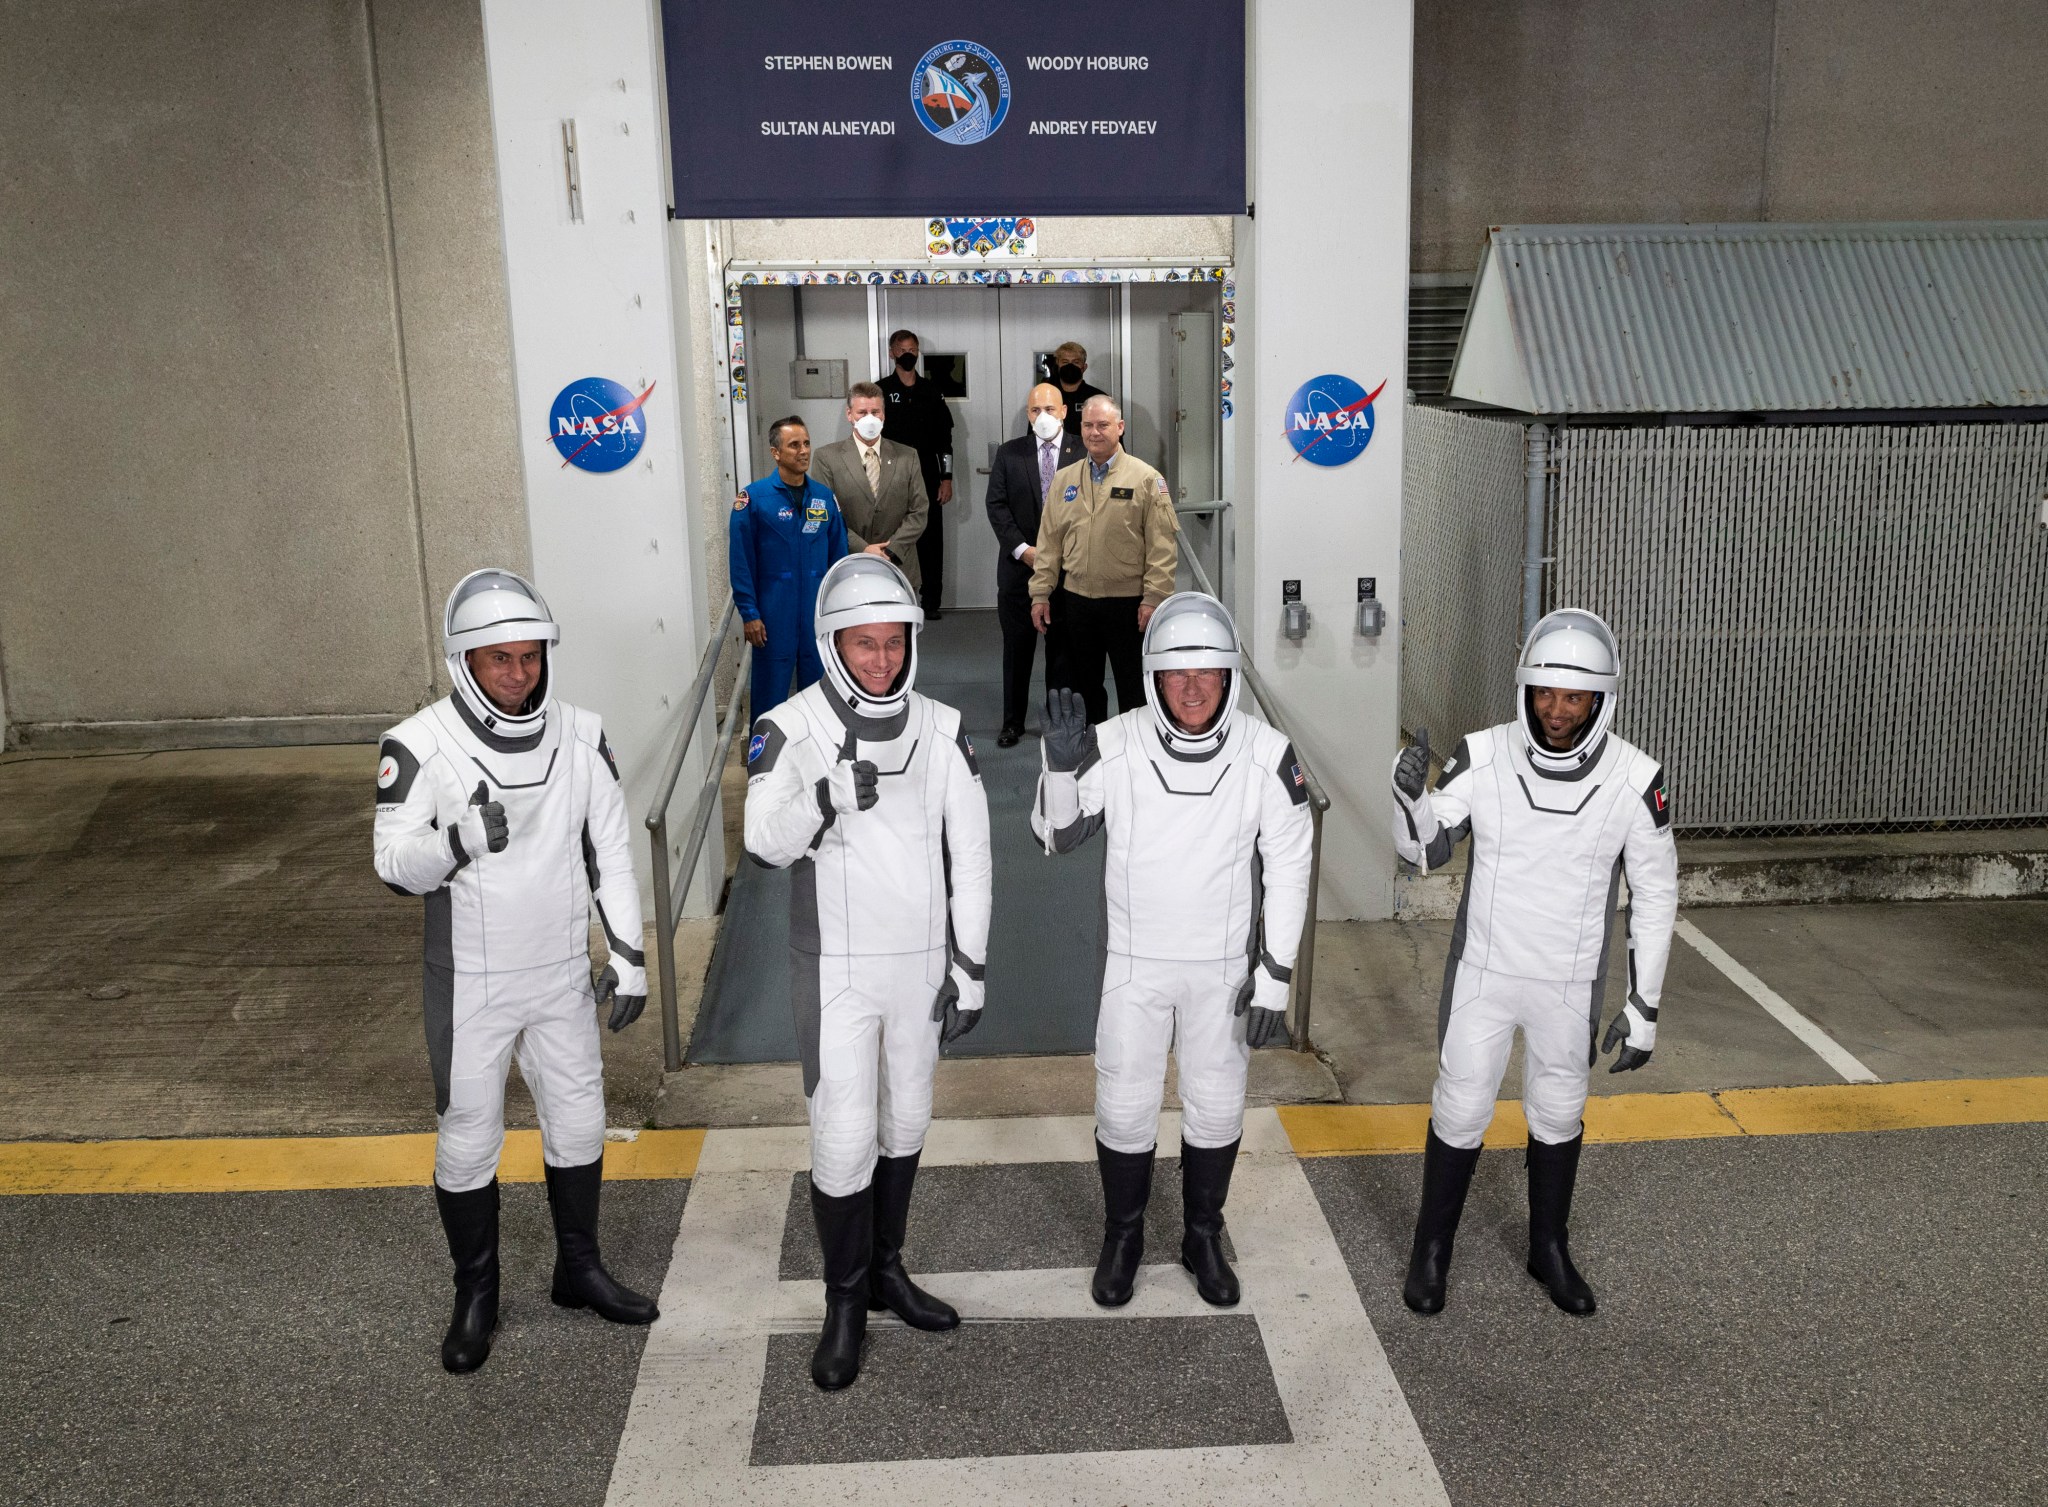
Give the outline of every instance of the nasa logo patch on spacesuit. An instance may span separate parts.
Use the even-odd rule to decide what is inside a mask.
[[[1063,496],[1063,500],[1067,502],[1074,502],[1078,496],[1078,485],[1069,485],[1065,490]]]
[[[767,774],[774,768],[787,737],[775,723],[764,718],[756,722],[755,731],[748,745],[746,759],[750,779]]]

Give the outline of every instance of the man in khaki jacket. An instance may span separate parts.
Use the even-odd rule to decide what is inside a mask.
[[[916,588],[921,582],[916,544],[928,525],[929,504],[917,451],[882,437],[883,394],[875,383],[863,381],[851,385],[846,413],[852,436],[822,446],[813,457],[811,475],[833,490],[846,526],[849,551],[881,554],[898,565]]]
[[[1083,697],[1090,723],[1106,722],[1109,714],[1103,676],[1105,657],[1114,676],[1120,713],[1145,705],[1141,660],[1142,634],[1154,611],[1175,589],[1178,522],[1167,482],[1158,471],[1120,448],[1125,426],[1118,404],[1105,394],[1086,402],[1081,427],[1085,458],[1055,473],[1039,528],[1036,564],[1029,588],[1033,625],[1043,634],[1057,617],[1064,643],[1060,680]]]

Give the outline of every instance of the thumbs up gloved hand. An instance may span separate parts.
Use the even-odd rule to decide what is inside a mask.
[[[985,983],[974,976],[957,955],[949,965],[948,974],[937,991],[930,1019],[942,1024],[941,1045],[948,1044],[967,1034],[979,1021],[985,997]]]
[[[508,844],[508,825],[503,804],[490,799],[487,782],[480,780],[462,815],[449,829],[449,840],[452,854],[459,864],[472,860],[486,852],[502,852]]]
[[[1053,773],[1076,773],[1090,755],[1096,753],[1097,743],[1095,729],[1088,723],[1084,699],[1071,689],[1054,689],[1047,693],[1042,740],[1046,769]]]
[[[1421,800],[1427,790],[1430,755],[1427,728],[1417,727],[1414,742],[1399,754],[1395,763],[1392,777],[1395,790],[1411,805]]]
[[[877,766],[871,761],[857,758],[857,740],[850,731],[836,761],[816,785],[817,800],[822,814],[828,816],[848,814],[873,808],[879,798]]]

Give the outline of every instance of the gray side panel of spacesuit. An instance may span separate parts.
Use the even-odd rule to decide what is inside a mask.
[[[1472,876],[1479,868],[1477,852],[1478,840],[1474,835],[1472,851],[1468,855],[1468,866],[1466,883],[1462,891],[1453,929],[1440,998],[1438,1022],[1438,1040],[1440,1053],[1447,1031],[1455,993],[1457,973],[1466,944],[1468,931],[1468,914],[1473,889]]]
[[[434,1084],[436,1115],[446,1112],[450,1095],[454,977],[452,954],[451,893],[445,886],[425,896],[423,984],[423,1011],[425,1035]]]
[[[1623,856],[1617,855],[1611,875],[1605,910],[1599,963],[1589,996],[1590,1036],[1593,1044],[1588,1065],[1597,1060],[1597,1041],[1604,1009],[1610,951],[1615,923],[1616,905],[1623,872]]]
[[[806,1099],[814,1093],[819,1079],[819,1056],[821,997],[819,970],[820,945],[814,860],[804,857],[791,866],[790,945],[791,1002]]]
[[[804,1095],[808,1099],[815,1093],[820,1077],[821,994],[819,975],[820,956],[791,948],[790,960],[791,1000],[797,1046],[802,1069]]]

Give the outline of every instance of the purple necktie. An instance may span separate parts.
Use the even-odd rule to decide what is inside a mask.
[[[1043,441],[1041,445],[1040,460],[1041,482],[1041,499],[1050,490],[1056,467],[1055,462],[1057,452],[1055,442]]]

